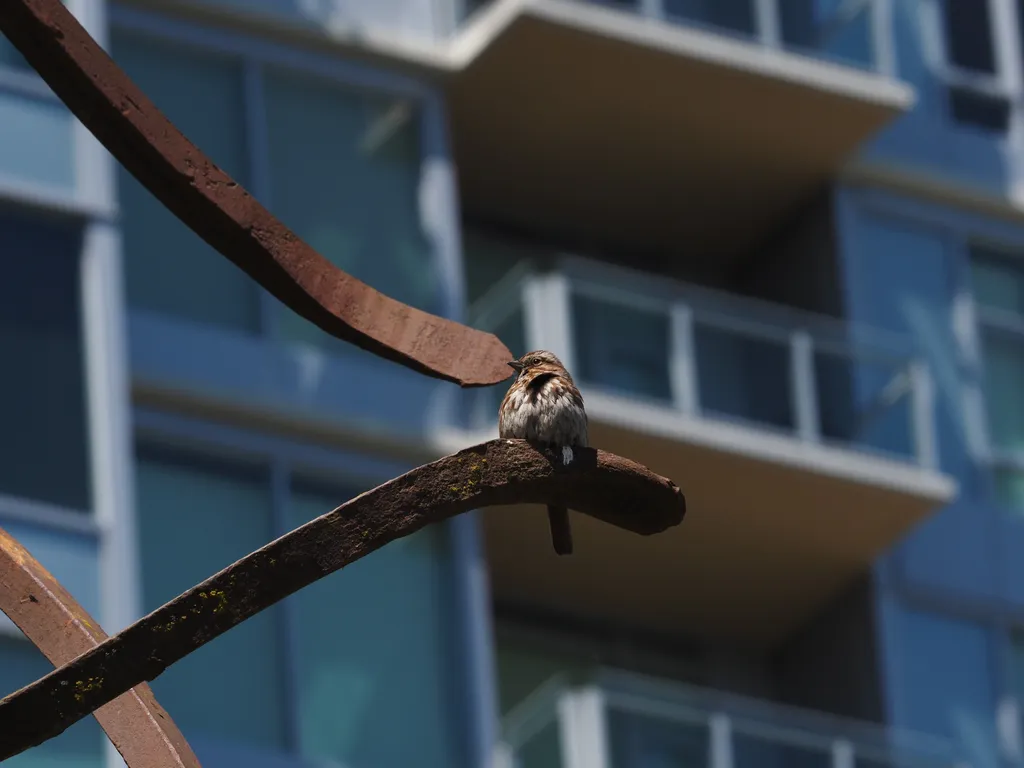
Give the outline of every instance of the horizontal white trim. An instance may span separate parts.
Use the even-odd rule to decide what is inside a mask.
[[[396,434],[371,421],[360,423],[348,417],[322,417],[314,419],[299,413],[273,410],[260,403],[242,403],[231,395],[174,388],[135,377],[132,383],[132,399],[136,409],[135,418],[137,432],[142,435],[185,434],[171,426],[175,421],[193,437],[205,438],[196,425],[205,424],[220,430],[217,442],[226,442],[222,436],[232,432],[253,432],[259,435],[285,435],[274,439],[275,451],[287,446],[293,447],[288,455],[293,460],[328,466],[339,457],[351,453],[366,458],[373,456],[411,466],[437,459],[442,455],[432,443],[419,442],[410,436]],[[249,455],[268,453],[268,443],[250,434],[239,448]],[[158,414],[166,414],[166,420],[158,419]]]
[[[70,187],[64,189],[0,174],[0,204],[16,206],[50,212],[71,217],[112,221],[116,219],[118,212],[116,205],[106,205],[101,201],[78,194]]]
[[[0,528],[8,522],[23,523],[60,530],[96,535],[100,532],[100,527],[94,516],[88,511],[71,509],[31,499],[0,494]]]
[[[882,458],[853,450],[804,441],[753,427],[704,418],[687,416],[661,407],[644,404],[628,398],[590,391],[586,397],[591,419],[687,443],[841,479],[898,491],[932,500],[937,504],[950,502],[957,492],[957,483],[953,478],[936,471],[924,470],[911,463]]]

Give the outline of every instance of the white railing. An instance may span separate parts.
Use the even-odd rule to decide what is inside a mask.
[[[551,271],[539,272],[528,261],[518,265],[470,308],[469,324],[497,333],[516,355],[532,349],[549,349],[560,356],[583,390],[644,401],[693,418],[737,421],[788,434],[804,442],[836,445],[897,457],[931,470],[937,468],[934,384],[928,366],[905,337],[735,295],[704,289],[662,278],[566,256]],[[469,406],[460,408],[470,430],[490,428],[502,391],[476,390],[465,394]],[[620,321],[638,326],[620,332]]]
[[[964,768],[970,764],[958,758],[956,745],[951,741],[726,693],[618,672],[602,671],[583,681],[572,681],[562,676],[553,677],[504,716],[493,768],[630,768],[643,765],[684,765],[688,768],[760,768],[764,766],[822,768]]]
[[[782,11],[787,0],[748,0],[749,18],[731,20],[714,14],[715,4],[709,3],[703,14],[695,3],[685,15],[679,15],[668,0],[577,0],[587,3],[611,8],[666,22],[698,27],[734,37],[747,38],[770,49],[787,49],[813,57],[832,60],[879,73],[889,77],[895,76],[895,63],[892,0],[835,0],[831,8],[812,7],[808,9],[813,15],[803,20],[798,29],[788,25]],[[454,0],[456,27],[478,10],[501,0]]]

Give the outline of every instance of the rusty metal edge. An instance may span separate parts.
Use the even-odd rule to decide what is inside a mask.
[[[473,509],[517,503],[557,503],[642,535],[650,535],[679,524],[685,515],[685,497],[674,483],[627,459],[592,449],[577,449],[573,463],[563,467],[560,453],[538,450],[521,440],[493,440],[422,466],[361,495],[255,551],[40,680],[0,700],[0,761],[47,740],[134,686],[158,676],[163,670],[234,626],[311,583],[350,564],[390,542],[439,521]]]
[[[496,336],[422,311],[391,298],[337,268],[292,232],[194,145],[150,101],[81,26],[60,0],[4,0],[0,5],[0,28],[61,100],[130,173],[187,226],[286,305],[328,333],[417,372],[467,386],[493,385],[510,377],[510,351]]]
[[[106,634],[79,604],[33,556],[4,530],[0,530],[0,608],[25,634],[56,668],[64,665],[108,639]],[[156,700],[148,684],[141,683],[94,711],[94,716],[130,768],[200,768],[200,764],[182,734]]]

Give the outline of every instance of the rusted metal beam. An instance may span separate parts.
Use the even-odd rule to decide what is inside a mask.
[[[42,742],[141,683],[156,678],[164,669],[236,625],[300,589],[391,542],[431,524],[472,509],[518,503],[557,503],[636,533],[652,535],[682,522],[686,501],[677,485],[626,459],[594,449],[577,449],[574,461],[563,467],[561,453],[538,451],[522,440],[494,440],[429,463],[363,494],[287,534],[233,564],[49,675],[0,701],[0,761]]]
[[[0,4],[0,29],[76,116],[129,172],[186,225],[290,308],[330,334],[424,374],[468,386],[493,385],[511,376],[509,350],[496,336],[426,313],[394,300],[337,268],[300,239],[187,139],[156,107],[86,32],[60,0],[3,0]]]
[[[4,531],[0,531],[0,608],[57,668],[107,640],[107,635],[78,603],[34,557]],[[199,768],[199,763],[183,736],[169,716],[156,701],[148,684],[140,683],[94,711],[94,715],[130,768]],[[83,687],[96,683],[84,677]]]

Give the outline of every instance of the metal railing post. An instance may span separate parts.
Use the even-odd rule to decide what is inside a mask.
[[[533,274],[524,279],[522,289],[525,335],[529,349],[545,349],[557,355],[569,371],[576,373],[571,308],[570,284],[567,275],[555,272],[540,274]]]
[[[755,33],[758,40],[766,47],[779,50],[782,46],[782,36],[778,0],[755,0]]]
[[[699,412],[699,390],[696,364],[693,313],[687,305],[680,303],[672,304],[670,312],[670,338],[669,361],[670,384],[674,403],[679,410],[688,415],[693,415]]]
[[[812,336],[807,332],[800,330],[793,333],[790,339],[790,383],[791,401],[797,435],[802,440],[813,443],[821,439],[817,395],[817,389],[814,371],[814,352]]]
[[[504,742],[499,741],[494,747],[491,760],[490,768],[515,768],[515,756],[514,751],[511,746]]]
[[[915,360],[909,364],[909,373],[912,393],[911,414],[911,429],[913,437],[915,455],[920,466],[927,469],[935,469],[938,465],[938,456],[935,431],[935,406],[934,383],[929,369],[925,361]]]
[[[874,51],[874,64],[876,71],[885,76],[890,77],[896,77],[896,60],[894,46],[893,15],[893,8],[890,0],[871,0],[870,15],[871,40]]]
[[[592,686],[568,689],[562,692],[557,705],[560,732],[562,768],[611,768],[605,713],[604,695],[600,688]]]
[[[832,749],[832,768],[855,768],[855,755],[852,743],[844,739],[838,739],[833,742]]]
[[[732,729],[729,717],[722,713],[713,713],[709,719],[710,738],[709,743],[709,768],[733,768]]]
[[[664,9],[663,0],[639,0],[639,9],[642,16],[649,18],[659,20],[664,19]]]

